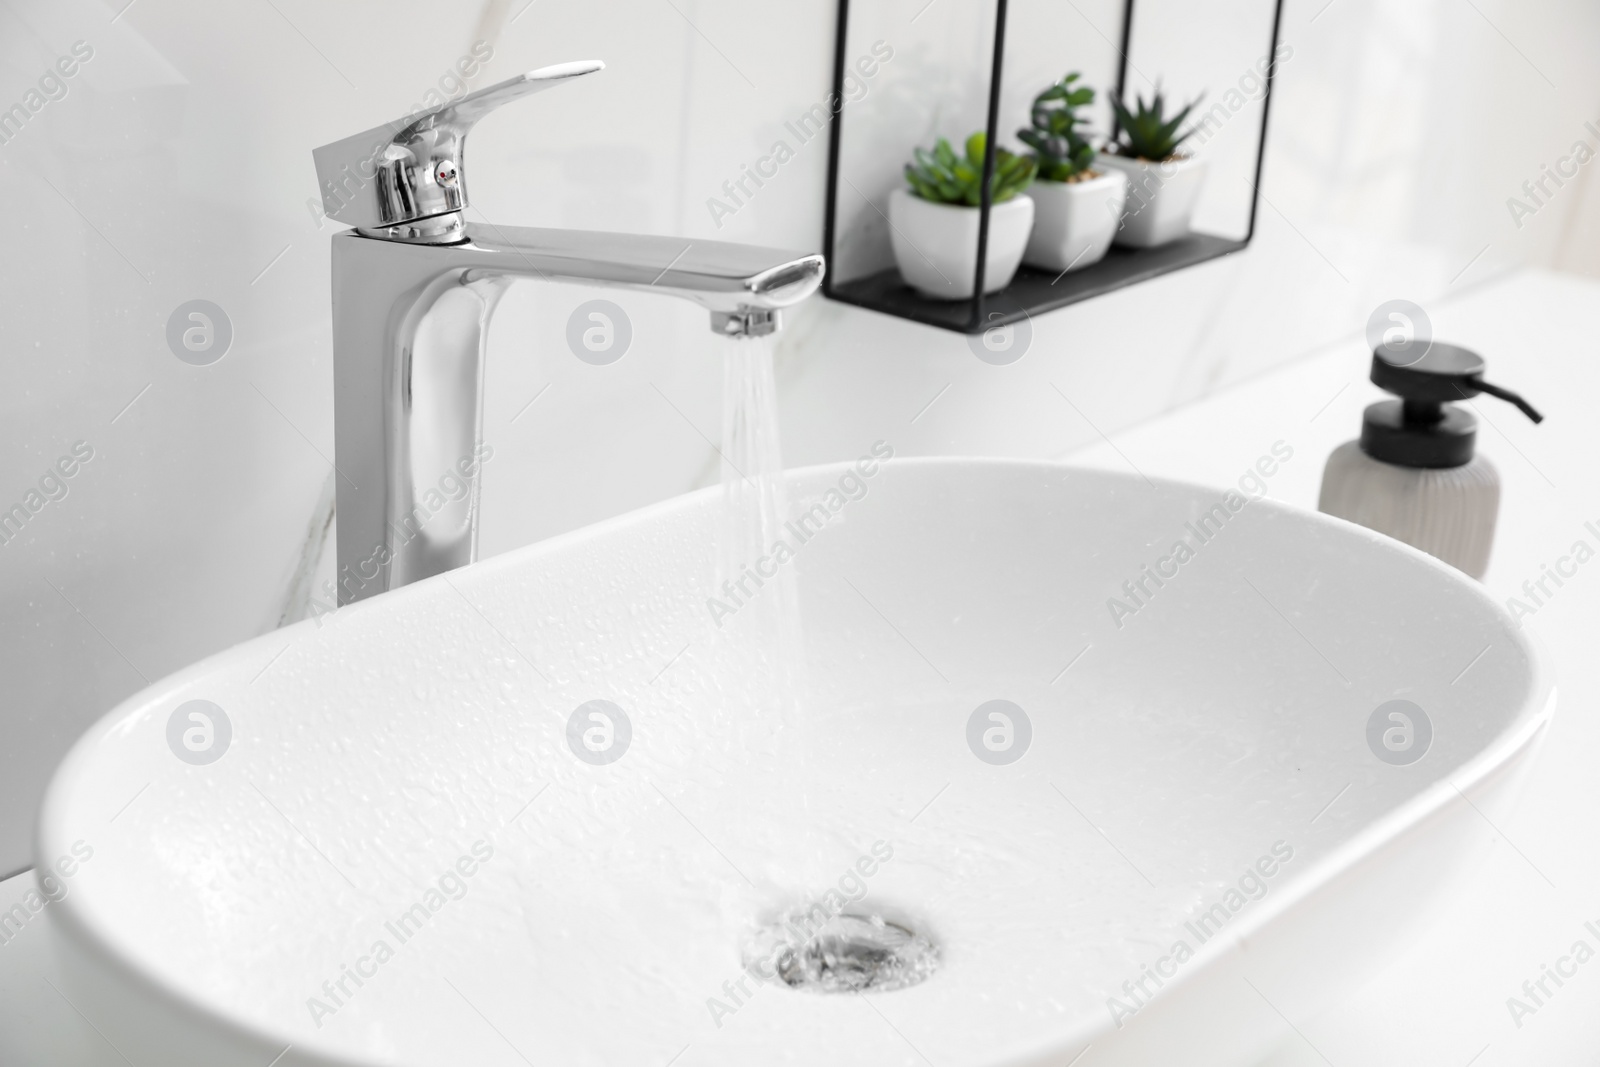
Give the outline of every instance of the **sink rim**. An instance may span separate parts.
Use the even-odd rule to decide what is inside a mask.
[[[1379,550],[1448,575],[1450,581],[1472,589],[1526,656],[1529,678],[1522,703],[1507,712],[1507,727],[1455,769],[1365,824],[1304,869],[1297,878],[1240,916],[1231,938],[1216,938],[1198,947],[1192,964],[1166,983],[1151,1004],[1210,975],[1216,959],[1275,922],[1365,859],[1443,810],[1461,803],[1467,792],[1513,764],[1537,742],[1553,718],[1557,693],[1549,658],[1539,638],[1519,623],[1482,585],[1432,556],[1355,524],[1263,497],[1252,501],[1262,509],[1337,526]],[[36,866],[66,852],[71,843],[63,812],[73,788],[85,780],[80,768],[99,745],[145,711],[153,694],[182,686],[256,650],[279,649],[281,633],[318,624],[311,619],[236,644],[158,679],[117,704],[85,731],[54,772],[39,813],[34,854]],[[90,954],[197,1024],[278,1051],[285,1041],[279,1033],[200,1000],[190,989],[145,966],[117,937],[114,927],[70,902],[81,895],[69,893],[49,909],[49,917]],[[1219,487],[1161,477],[1148,478],[1065,462],[994,457],[907,457],[883,461],[885,467],[999,468],[1057,474],[1068,473],[1123,483],[1138,493],[1144,491],[1217,494]],[[690,507],[722,491],[715,485],[667,499],[473,564],[469,568],[482,575],[503,567],[522,567],[565,546]],[[1069,1018],[1032,1051],[1058,1051],[1062,1043],[1096,1039],[1112,1028],[1104,1019],[1085,1030]],[[422,588],[403,587],[388,594],[341,608],[339,612],[403,611],[408,598],[424,594]],[[294,1042],[297,1053],[320,1062],[367,1066],[372,1060],[352,1058],[332,1046]],[[849,461],[786,470],[785,481],[831,479],[854,465]],[[414,584],[420,587],[448,579],[441,575]],[[1028,1054],[1028,1046],[1012,1046],[1010,1052]]]

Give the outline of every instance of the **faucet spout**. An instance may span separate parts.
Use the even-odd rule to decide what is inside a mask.
[[[455,250],[458,257],[483,264],[468,271],[474,277],[493,271],[544,279],[660,293],[691,300],[716,313],[779,309],[800,301],[818,289],[824,272],[824,257],[731,243],[605,232],[540,229],[465,224],[466,243]]]
[[[522,277],[667,295],[695,302],[710,311],[712,329],[726,335],[770,333],[779,326],[778,311],[816,292],[825,270],[823,257],[728,243],[655,236],[497,226],[463,222],[458,211],[393,226],[345,232],[332,238],[338,565],[336,583],[342,605],[469,563],[476,558],[480,467],[493,453],[482,441],[482,362],[488,327],[499,298],[514,279]]]

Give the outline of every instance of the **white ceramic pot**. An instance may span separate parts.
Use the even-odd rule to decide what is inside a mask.
[[[1108,169],[1094,177],[1072,182],[1037,179],[1025,193],[1035,202],[1034,221],[1023,259],[1029,266],[1059,272],[1078,270],[1097,262],[1106,254],[1116,233],[1127,195],[1127,178],[1120,170]]]
[[[1096,157],[1094,166],[1113,168],[1127,175],[1129,186],[1120,228],[1115,238],[1115,244],[1130,247],[1155,247],[1185,236],[1190,231],[1190,222],[1206,173],[1206,161],[1190,156],[1154,163],[1100,152]]]
[[[890,193],[889,207],[892,245],[899,270],[907,283],[932,299],[951,300],[972,297],[980,214],[979,208],[935,203],[921,198],[902,188]],[[991,208],[984,292],[995,292],[1009,284],[1021,261],[1034,217],[1035,203],[1023,194]]]

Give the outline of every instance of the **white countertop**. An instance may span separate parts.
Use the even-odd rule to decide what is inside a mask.
[[[1518,1028],[1505,1002],[1582,937],[1600,948],[1583,924],[1600,921],[1600,674],[1594,653],[1600,634],[1600,564],[1584,565],[1527,623],[1552,656],[1560,689],[1557,718],[1517,814],[1495,827],[1501,835],[1486,867],[1388,973],[1301,1031],[1305,1040],[1273,1060],[1270,1067],[1337,1065],[1590,1065],[1600,1038],[1600,957],[1588,963]],[[1504,600],[1581,538],[1600,548],[1584,522],[1600,522],[1600,373],[1592,332],[1600,316],[1600,285],[1564,275],[1523,271],[1428,306],[1437,337],[1476,349],[1488,359],[1491,380],[1524,393],[1548,418],[1535,428],[1512,408],[1485,397],[1473,403],[1483,423],[1478,447],[1499,466],[1504,484],[1499,534],[1485,585]],[[1326,455],[1359,431],[1361,408],[1381,394],[1365,380],[1370,354],[1358,336],[1063,459],[1213,484],[1231,483],[1279,438],[1296,454],[1270,482],[1271,495],[1293,505],[1314,508]],[[34,923],[0,947],[0,1061],[7,1065],[123,1063],[51,985],[56,975]],[[0,910],[21,899],[33,876],[0,882]]]
[[[1600,957],[1587,963],[1518,1028],[1505,1002],[1581,939],[1600,952],[1600,940],[1583,929],[1586,922],[1600,924],[1600,580],[1600,557],[1579,568],[1524,624],[1542,641],[1554,664],[1559,696],[1555,722],[1515,816],[1495,826],[1500,835],[1488,865],[1394,968],[1337,1009],[1302,1029],[1304,1043],[1270,1062],[1272,1067],[1462,1065],[1592,1065],[1600,1045]],[[1583,539],[1600,551],[1600,539],[1583,526],[1600,520],[1600,368],[1594,332],[1600,320],[1600,284],[1561,274],[1527,271],[1514,274],[1427,307],[1436,338],[1475,349],[1488,360],[1487,380],[1523,393],[1547,418],[1536,427],[1510,406],[1484,396],[1471,403],[1480,418],[1479,451],[1497,465],[1504,482],[1500,521],[1485,586],[1503,602]],[[1358,435],[1363,407],[1384,394],[1366,380],[1371,352],[1357,336],[1065,458],[1072,462],[1220,485],[1232,482],[1279,438],[1291,444],[1296,454],[1270,482],[1270,495],[1293,505],[1315,509],[1325,459],[1333,447]]]

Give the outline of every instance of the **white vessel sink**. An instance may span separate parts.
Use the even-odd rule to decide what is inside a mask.
[[[760,600],[716,625],[706,607],[721,499],[706,491],[487,561],[236,647],[149,688],[110,713],[76,745],[50,786],[39,837],[40,868],[91,847],[49,912],[72,1002],[131,1063],[217,1067],[316,1064],[810,1067],[1251,1063],[1382,964],[1488,841],[1552,713],[1553,688],[1531,643],[1473,581],[1415,551],[1352,526],[1261,501],[1240,508],[1187,560],[1118,627],[1107,606],[1224,497],[1219,491],[1032,462],[893,461],[860,479],[835,466],[790,475],[795,512],[845,480],[836,515],[797,551],[806,669],[788,684],[755,639]],[[737,983],[750,930],[826,883],[867,892],[850,910],[887,916],[937,943],[940,969],[914,987],[852,996]],[[1014,702],[1032,725],[1026,753],[1010,764],[981,760],[967,741],[975,710],[992,699]],[[574,709],[597,698],[624,709],[632,740],[614,763],[585,762],[567,742]],[[186,762],[168,742],[174,710],[197,699],[224,709],[232,736],[214,763]],[[1424,710],[1432,735],[1381,714],[1376,748],[1368,743],[1373,713],[1395,699]]]

